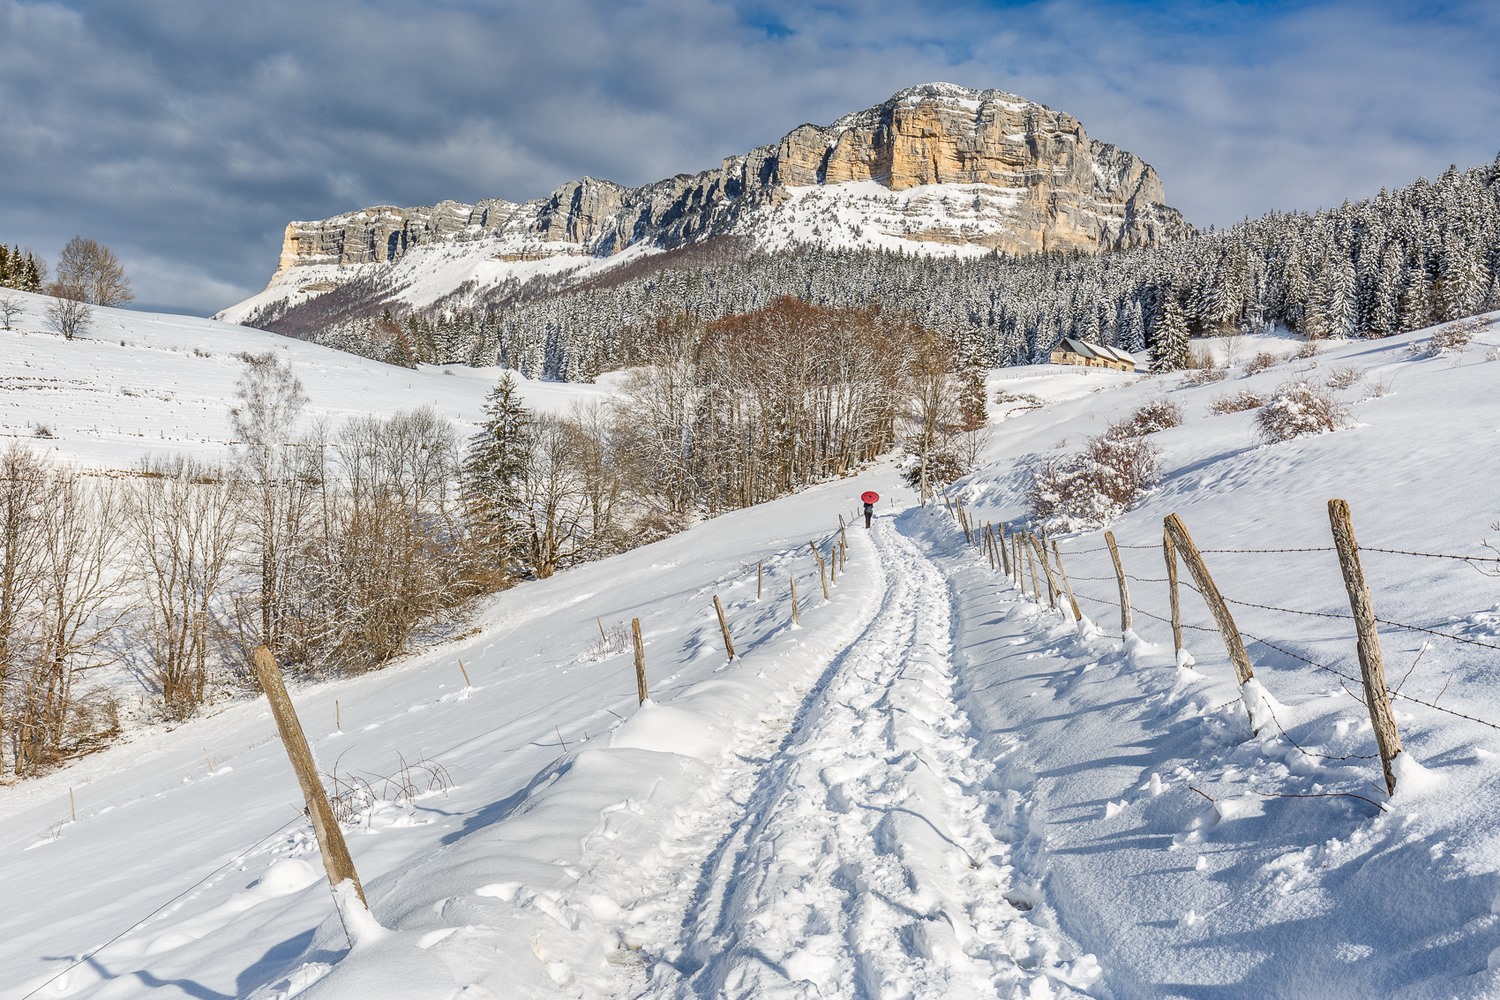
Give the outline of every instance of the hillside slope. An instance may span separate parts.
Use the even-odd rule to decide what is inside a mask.
[[[362,678],[304,687],[295,696],[324,770],[368,781],[373,798],[346,828],[378,924],[355,923],[352,951],[333,909],[289,771],[263,704],[249,700],[170,731],[150,732],[39,781],[0,790],[0,881],[11,904],[0,923],[1,996],[490,997],[903,996],[1482,997],[1500,990],[1500,851],[1494,819],[1500,806],[1500,592],[1493,560],[1498,418],[1493,399],[1500,330],[1491,322],[1464,351],[1436,356],[1410,351],[1431,333],[1327,345],[1319,355],[1198,387],[1170,378],[1044,367],[996,371],[990,388],[1006,393],[981,468],[953,491],[978,521],[1019,522],[1026,471],[1157,398],[1181,404],[1187,421],[1157,435],[1167,475],[1147,501],[1114,524],[1138,610],[1133,631],[1120,636],[1109,557],[1097,532],[1057,539],[1086,621],[1047,607],[993,570],[941,506],[917,507],[888,468],[699,525],[686,534],[499,595],[472,634]],[[1349,500],[1373,588],[1407,753],[1396,794],[1386,801],[1364,709],[1346,686],[1359,671],[1324,502]],[[1256,733],[1202,601],[1186,592],[1187,656],[1173,655],[1160,567],[1162,517],[1182,516],[1244,629],[1260,687]],[[1209,403],[1231,390],[1267,391],[1292,377],[1335,383],[1353,418],[1347,430],[1260,445],[1249,412],[1213,416]],[[847,565],[824,601],[808,541],[827,549],[864,488],[884,494],[873,532],[851,527]],[[641,619],[652,700],[637,707],[624,625]],[[726,659],[711,600],[723,599],[739,657]],[[385,782],[407,762],[413,795]],[[801,624],[791,625],[790,582],[797,582]],[[1256,344],[1289,357],[1294,343]]]
[[[25,309],[8,331],[0,330],[0,440],[21,439],[40,453],[95,469],[128,469],[149,455],[192,454],[215,462],[227,459],[231,441],[228,408],[233,403],[235,383],[245,368],[241,355],[275,351],[292,362],[309,395],[311,415],[335,421],[352,414],[386,415],[430,405],[467,436],[481,415],[484,396],[501,374],[498,369],[458,366],[403,368],[224,322],[174,315],[94,308],[94,321],[71,342],[53,332],[46,321],[47,297],[16,292]],[[608,386],[559,386],[522,380],[527,405],[545,411],[565,411],[573,401],[607,396]]]

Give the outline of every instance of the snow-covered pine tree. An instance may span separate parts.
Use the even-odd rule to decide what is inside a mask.
[[[480,429],[470,440],[461,472],[463,495],[474,544],[488,568],[502,577],[510,574],[517,534],[516,528],[525,506],[524,489],[528,457],[532,444],[532,414],[522,403],[514,377],[507,371],[487,395]]]
[[[1185,316],[1178,302],[1176,292],[1168,288],[1165,294],[1160,316],[1152,333],[1153,371],[1160,372],[1174,371],[1187,367],[1190,359],[1190,338]]]

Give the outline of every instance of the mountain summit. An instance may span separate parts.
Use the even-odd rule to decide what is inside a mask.
[[[1161,182],[1152,167],[1130,152],[1088,137],[1078,119],[1010,93],[934,83],[907,88],[875,106],[843,117],[828,126],[801,124],[776,143],[727,158],[715,169],[632,188],[588,177],[562,185],[546,198],[519,203],[497,200],[406,208],[379,206],[316,221],[288,224],[277,270],[265,291],[220,315],[235,320],[271,315],[356,279],[372,277],[367,266],[396,271],[379,277],[413,305],[426,305],[467,281],[482,286],[564,269],[591,272],[628,252],[672,249],[720,235],[747,237],[756,247],[773,248],[803,243],[935,253],[1036,252],[1055,249],[1104,250],[1153,244],[1188,232],[1179,213],[1165,204]]]

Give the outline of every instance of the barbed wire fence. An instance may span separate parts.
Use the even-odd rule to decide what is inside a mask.
[[[1461,634],[1450,618],[1445,622],[1411,622],[1378,615],[1362,570],[1361,555],[1447,561],[1468,565],[1487,576],[1500,576],[1500,556],[1434,552],[1392,545],[1361,546],[1355,543],[1347,503],[1330,499],[1329,512],[1335,545],[1196,549],[1177,515],[1166,517],[1162,543],[1120,543],[1106,530],[1103,544],[1063,550],[1041,530],[1029,524],[981,524],[960,502],[949,505],[969,544],[983,549],[992,568],[1004,574],[1021,593],[1081,623],[1087,616],[1092,634],[1123,641],[1133,630],[1134,616],[1170,626],[1180,663],[1185,631],[1220,634],[1236,670],[1243,693],[1254,672],[1243,646],[1244,639],[1296,663],[1328,674],[1343,692],[1369,711],[1380,750],[1378,754],[1329,754],[1304,747],[1288,733],[1269,705],[1246,705],[1254,726],[1258,707],[1294,747],[1309,756],[1332,760],[1381,760],[1388,793],[1394,793],[1396,778],[1391,763],[1402,749],[1390,703],[1393,699],[1499,731],[1500,723],[1440,703],[1454,678],[1451,673],[1436,694],[1425,698],[1403,690],[1433,642],[1449,643],[1473,650],[1500,651],[1500,636]],[[1208,574],[1205,557],[1268,556],[1292,556],[1335,554],[1349,594],[1350,611],[1315,610],[1225,595]],[[1360,666],[1354,671],[1296,650],[1297,640],[1273,639],[1244,631],[1233,621],[1232,608],[1288,618],[1287,633],[1305,632],[1309,618],[1339,623],[1341,633],[1315,636],[1306,643],[1345,642],[1353,631]],[[1380,639],[1398,633],[1423,639],[1401,677],[1393,685],[1385,679]],[[1162,552],[1168,571],[1166,577],[1126,572],[1120,552]],[[1129,584],[1167,587],[1172,608],[1170,618],[1140,605],[1130,595]],[[1201,598],[1215,617],[1211,626],[1183,621],[1179,591],[1184,588]],[[1109,555],[1114,572],[1066,573],[1062,558]],[[1119,596],[1112,600],[1090,591],[1099,584],[1116,584]],[[1120,614],[1120,629],[1113,630],[1098,625],[1111,611]],[[1188,563],[1193,579],[1178,579],[1178,561]],[[1106,614],[1084,614],[1083,606]]]

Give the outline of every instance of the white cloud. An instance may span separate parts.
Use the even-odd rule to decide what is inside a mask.
[[[1159,168],[1170,200],[1198,224],[1224,224],[1274,208],[1313,208],[1493,157],[1500,133],[1500,72],[1486,44],[1500,33],[1500,15],[1485,3],[1428,5],[1254,3],[1154,5],[1056,0],[915,6],[890,0],[739,4],[717,0],[561,0],[547,5],[276,0],[254,4],[205,4],[191,0],[121,0],[67,3],[0,0],[0,129],[7,161],[0,175],[0,237],[51,254],[76,231],[102,239],[138,268],[141,301],[175,301],[207,313],[259,287],[272,270],[283,224],[374,204],[538,197],[583,174],[634,184],[714,166],[720,158],[772,141],[804,121],[825,123],[913,83],[937,80],[1010,90],[1078,116],[1091,135],[1129,148]],[[183,261],[176,279],[146,260]]]

